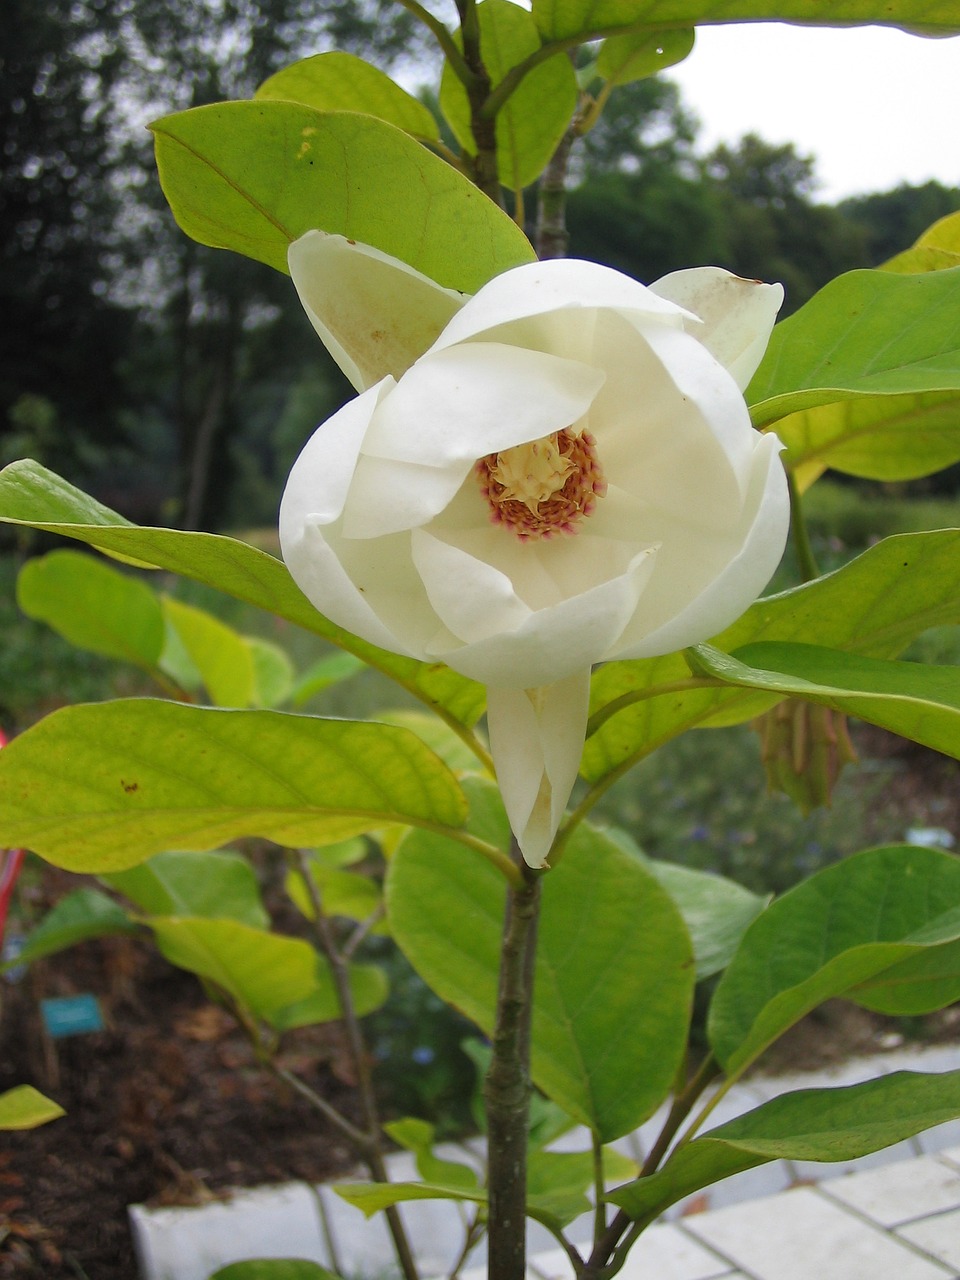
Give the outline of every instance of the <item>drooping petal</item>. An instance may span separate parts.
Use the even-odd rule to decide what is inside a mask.
[[[597,661],[618,640],[635,611],[654,566],[656,547],[637,548],[623,573],[548,607],[532,611],[519,599],[508,575],[427,531],[415,530],[412,536],[412,553],[432,606],[445,626],[429,645],[429,656],[441,659],[461,673],[491,686],[529,688],[563,679]]]
[[[701,267],[670,273],[650,286],[651,291],[696,315],[704,323],[685,326],[690,334],[699,340],[730,373],[741,390],[745,389],[762,358],[784,296],[783,286],[738,277],[718,267]]]
[[[789,527],[789,502],[785,474],[778,455],[783,446],[774,435],[759,436],[751,477],[735,542],[725,546],[718,538],[717,564],[708,563],[709,547],[701,531],[693,531],[686,542],[678,529],[664,539],[656,571],[664,570],[662,579],[653,578],[643,602],[649,612],[639,611],[619,640],[604,656],[604,660],[652,657],[678,650],[717,634],[732,622],[757,598],[775,571],[783,551]],[[690,570],[684,582],[684,566]]]
[[[535,868],[544,866],[579,770],[587,722],[590,672],[588,667],[549,685],[528,689],[506,689],[494,686],[488,689],[487,718],[490,744],[499,786],[510,823],[526,862]]]
[[[313,229],[292,243],[287,251],[290,274],[306,312],[325,346],[356,389],[362,392],[388,374],[398,378],[429,348],[467,297],[443,287],[405,263],[371,247]]]

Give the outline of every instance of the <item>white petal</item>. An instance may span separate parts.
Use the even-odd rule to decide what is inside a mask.
[[[389,373],[397,378],[428,349],[464,302],[466,296],[444,288],[413,268],[375,248],[314,230],[294,241],[287,250],[290,273],[305,310],[325,346],[356,389],[365,390]]]
[[[656,547],[638,548],[623,573],[550,606],[531,611],[519,598],[507,575],[424,530],[415,530],[412,539],[413,554],[432,606],[446,628],[429,644],[429,653],[461,673],[491,686],[527,688],[558,681],[598,661],[619,638],[634,613],[654,565]],[[480,582],[483,588],[474,596],[474,584]]]
[[[605,266],[574,259],[557,259],[523,265],[494,278],[466,303],[437,340],[435,351],[476,337],[500,326],[548,314],[559,310],[612,309],[629,316],[635,321],[640,318],[679,327],[684,320],[684,310],[625,275]]]
[[[365,454],[443,468],[456,461],[472,463],[484,455],[541,437],[573,424],[586,413],[604,380],[603,372],[584,363],[500,344],[476,343],[426,355],[407,372],[377,413],[363,446]]]
[[[428,522],[447,507],[457,493],[472,465],[468,460],[442,468],[361,455],[358,462],[345,511],[343,529],[344,536],[351,538],[372,538],[411,529]]]
[[[368,641],[391,651],[417,657],[425,655],[405,644],[397,632],[386,625],[371,607],[362,591],[354,582],[353,575],[346,570],[327,538],[327,529],[308,519],[294,535],[289,528],[281,540],[284,562],[301,591],[319,612],[336,624]],[[398,579],[403,570],[403,559],[397,559]]]
[[[638,614],[605,657],[609,659],[653,657],[708,640],[734,621],[760,594],[779,564],[789,529],[790,514],[785,472],[778,456],[783,444],[771,433],[758,438],[751,481],[734,547],[719,539],[715,550],[705,543],[701,530],[693,530],[686,538],[680,529],[665,534],[656,569]],[[716,555],[716,565],[709,563],[711,554]]]
[[[356,468],[365,434],[380,402],[394,384],[392,378],[387,378],[346,404],[314,432],[296,460],[289,476],[280,507],[280,542],[298,537],[307,516],[323,523],[331,523],[339,518]]]
[[[578,773],[584,743],[589,699],[589,669],[580,670],[560,682],[530,689],[488,688],[487,715],[490,744],[498,781],[510,823],[527,863],[533,867],[544,866]]]
[[[688,330],[726,367],[742,390],[746,388],[766,349],[784,294],[782,285],[740,278],[718,267],[701,267],[668,274],[649,287],[654,293],[677,304],[700,319],[704,324],[689,326]]]

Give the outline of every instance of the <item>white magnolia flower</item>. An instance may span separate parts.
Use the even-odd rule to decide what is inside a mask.
[[[316,430],[292,469],[280,510],[280,536],[285,563],[309,600],[332,621],[391,651],[445,664],[487,685],[491,748],[511,825],[529,864],[543,865],[576,777],[584,741],[591,665],[608,659],[654,657],[705,640],[733,621],[763,588],[780,560],[790,509],[777,438],[754,431],[741,392],[763,355],[783,290],[708,267],[674,273],[648,288],[611,269],[571,259],[534,263],[505,272],[467,299],[374,249],[313,231],[289,248],[290,272],[311,321],[360,394]]]

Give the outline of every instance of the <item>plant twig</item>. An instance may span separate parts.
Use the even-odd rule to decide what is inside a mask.
[[[793,471],[788,468],[786,473],[790,500],[791,518],[791,532],[801,576],[804,582],[813,581],[821,575],[813,552],[802,504],[802,499]]]
[[[489,1191],[488,1274],[496,1280],[525,1280],[526,1166],[530,1088],[529,1063],[536,933],[540,892],[540,875],[523,865],[515,839],[511,850],[522,875],[521,886],[508,888],[492,1058],[484,1089],[488,1129],[488,1175]]]
[[[299,867],[314,913],[313,927],[320,947],[330,966],[347,1040],[351,1062],[356,1078],[363,1127],[366,1137],[360,1153],[373,1179],[382,1183],[389,1182],[380,1142],[381,1131],[368,1056],[352,995],[349,978],[349,965],[338,947],[328,918],[324,912],[320,892],[312,873],[309,854],[304,850],[297,850]],[[419,1280],[416,1263],[397,1208],[394,1204],[384,1210],[399,1265],[406,1280]]]

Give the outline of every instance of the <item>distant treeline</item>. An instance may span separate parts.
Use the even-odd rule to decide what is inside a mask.
[[[288,281],[265,267],[199,246],[178,233],[159,193],[148,135],[131,121],[202,103],[245,96],[278,67],[318,49],[341,47],[407,70],[424,54],[412,22],[393,8],[383,19],[380,0],[353,0],[333,6],[323,0],[184,0],[74,0],[5,0],[0,11],[0,298],[4,319],[0,341],[0,462],[30,455],[96,492],[131,518],[208,528],[272,522],[283,478],[306,435],[350,393],[301,314]],[[669,79],[624,86],[572,156],[568,208],[571,253],[615,266],[644,281],[685,266],[716,262],[743,275],[784,282],[791,310],[838,272],[879,263],[911,243],[928,224],[960,207],[960,190],[929,183],[827,205],[817,203],[814,162],[789,146],[772,146],[754,133],[703,158],[696,153],[697,126]]]

